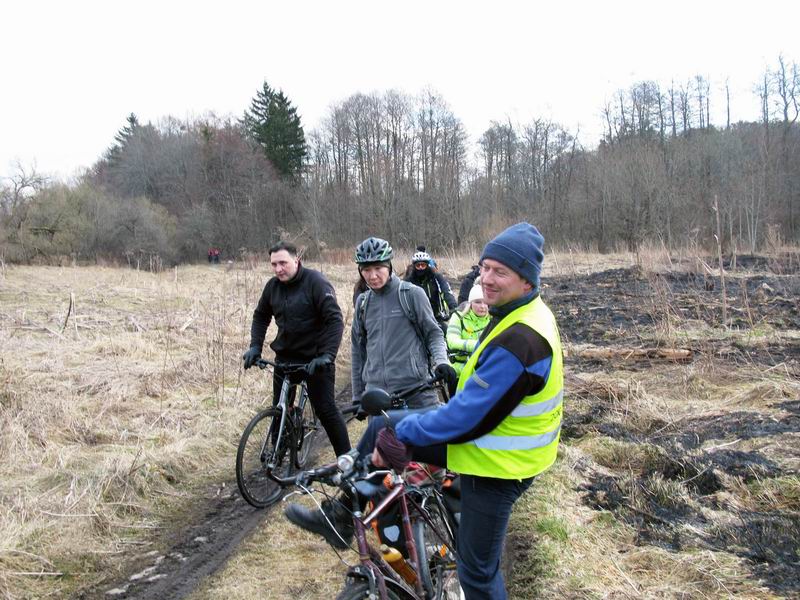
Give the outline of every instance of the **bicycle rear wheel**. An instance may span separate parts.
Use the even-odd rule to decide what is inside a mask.
[[[420,575],[423,585],[433,599],[438,600],[458,600],[465,597],[458,580],[455,553],[455,534],[442,505],[435,497],[431,497],[425,506],[435,530],[423,518],[419,517],[415,520],[412,526],[415,543],[420,557],[421,569]]]
[[[247,502],[257,508],[262,508],[270,505],[280,498],[283,488],[269,477],[270,472],[282,477],[290,474],[292,462],[291,457],[287,460],[287,453],[289,453],[288,432],[291,427],[287,420],[282,430],[280,430],[282,412],[281,408],[270,408],[259,413],[252,419],[243,432],[237,451],[236,464],[237,484],[242,495]]]
[[[296,404],[297,416],[297,422],[295,426],[296,436],[296,448],[295,467],[298,469],[303,469],[308,459],[319,424],[317,417],[305,388],[301,388],[302,392],[299,396]]]

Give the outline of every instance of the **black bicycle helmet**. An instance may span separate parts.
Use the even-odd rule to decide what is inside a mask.
[[[380,238],[369,237],[356,247],[354,259],[357,264],[362,264],[388,261],[392,259],[393,255],[393,250],[387,241]]]

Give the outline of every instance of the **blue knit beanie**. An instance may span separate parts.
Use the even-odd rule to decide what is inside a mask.
[[[486,258],[499,261],[510,268],[537,288],[539,287],[539,280],[543,259],[543,250],[544,238],[536,227],[526,222],[522,222],[509,227],[499,234],[486,245],[480,258],[481,262]]]

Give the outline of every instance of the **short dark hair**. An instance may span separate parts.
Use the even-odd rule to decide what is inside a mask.
[[[291,256],[296,257],[298,253],[297,248],[294,244],[281,240],[274,245],[268,250],[270,255],[274,253],[282,250],[286,250]]]

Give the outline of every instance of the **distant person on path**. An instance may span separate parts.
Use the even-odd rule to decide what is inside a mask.
[[[418,246],[416,251],[412,256],[413,270],[407,273],[406,280],[422,288],[428,298],[436,320],[443,332],[446,331],[448,321],[451,311],[456,309],[457,303],[449,284],[443,275],[435,271],[433,259],[423,246]]]
[[[294,245],[282,241],[270,248],[270,260],[274,275],[266,284],[253,315],[250,348],[243,356],[245,370],[249,368],[260,358],[267,329],[274,316],[278,328],[277,335],[269,347],[275,352],[276,362],[309,363],[307,384],[310,401],[337,455],[345,453],[351,448],[345,421],[335,403],[334,389],[335,381],[335,362],[344,329],[342,314],[332,285],[321,273],[303,266]],[[284,376],[283,372],[276,368],[273,380],[273,403],[278,401]]]
[[[398,442],[410,446],[412,459],[442,466],[461,474],[461,517],[457,539],[459,580],[467,600],[504,600],[507,596],[500,567],[500,559],[508,523],[514,503],[530,486],[536,476],[550,467],[556,459],[563,407],[563,362],[559,330],[553,314],[540,297],[540,275],[543,258],[543,237],[535,227],[527,223],[518,223],[502,232],[487,244],[481,256],[481,284],[492,319],[460,374],[457,392],[447,404],[421,414],[411,414],[397,424],[395,438],[388,429],[379,432],[373,463],[380,467],[384,462],[381,453],[385,446],[387,456],[398,456]]]
[[[477,285],[476,280],[480,274],[480,266],[476,264],[472,266],[470,272],[465,275],[461,283],[457,300],[459,305],[459,306],[468,300],[468,296],[472,288]]]
[[[483,299],[483,289],[479,286],[474,286],[468,295],[468,301],[463,309],[456,310],[451,317],[447,329],[446,340],[452,363],[457,372],[460,373],[469,357],[476,347],[480,336],[490,321],[488,306]]]

